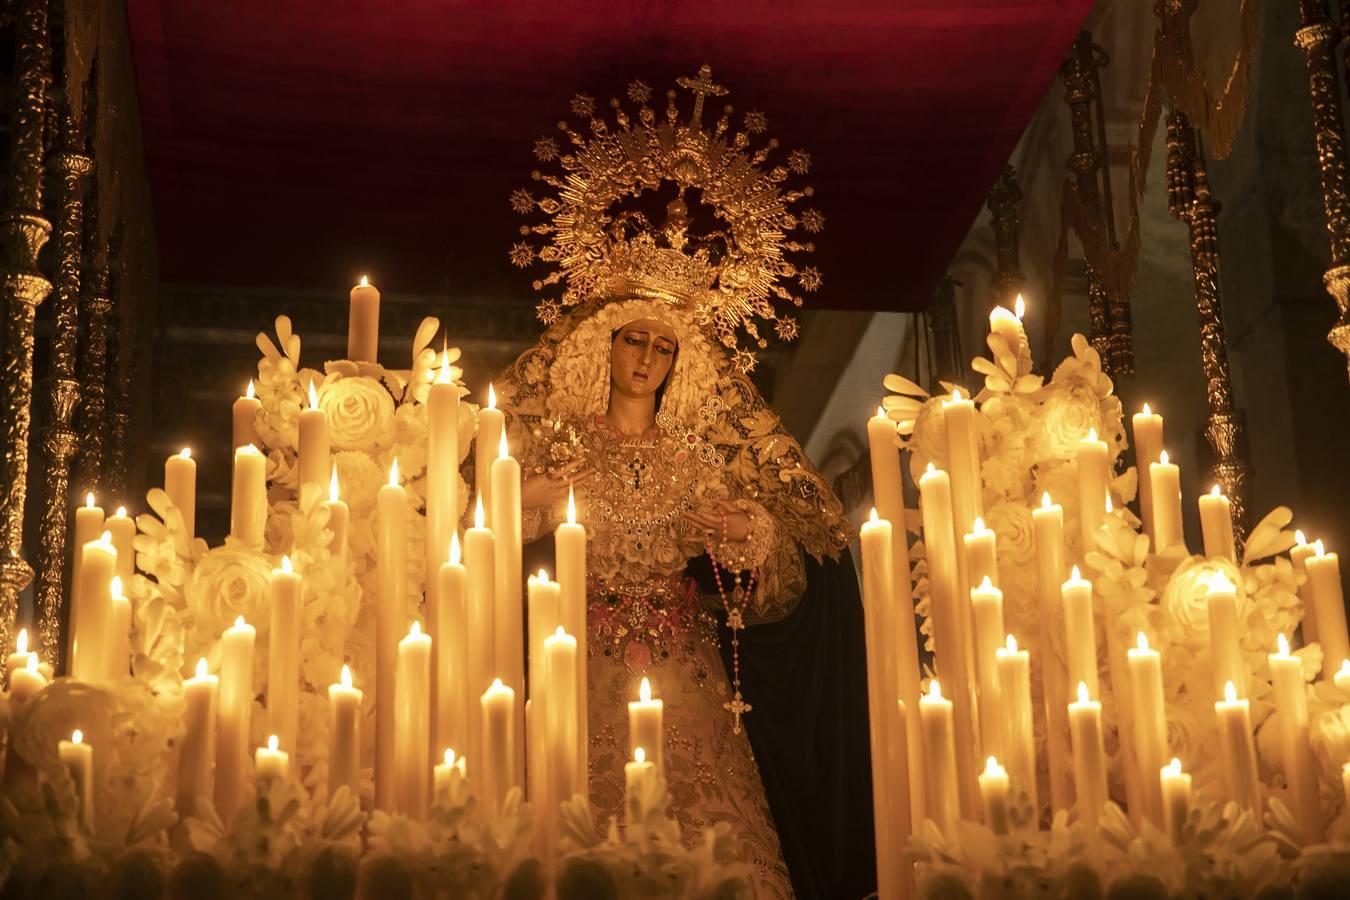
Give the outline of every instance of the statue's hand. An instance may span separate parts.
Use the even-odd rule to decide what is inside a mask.
[[[750,520],[748,515],[730,503],[724,501],[719,503],[702,507],[685,514],[684,519],[697,529],[717,541],[723,540],[723,520],[725,516],[726,530],[725,540],[737,542],[746,540],[749,536]]]
[[[583,482],[593,474],[593,470],[583,467],[581,461],[576,461],[558,472],[530,476],[523,481],[521,489],[521,504],[523,509],[550,509],[567,497],[569,485],[576,486]]]

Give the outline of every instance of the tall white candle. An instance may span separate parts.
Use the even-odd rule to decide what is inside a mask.
[[[995,532],[985,526],[983,519],[977,515],[971,532],[963,536],[969,574],[969,579],[972,589],[987,580],[996,588],[999,583],[996,556],[996,539]]]
[[[253,676],[256,630],[240,616],[221,636],[221,666],[218,714],[215,783],[215,808],[223,823],[228,825],[243,796],[245,765],[248,753],[252,706],[254,701]]]
[[[282,556],[280,568],[272,570],[269,589],[270,625],[268,640],[267,706],[269,731],[277,735],[282,746],[293,747],[298,745],[300,614],[303,587],[300,575],[294,571],[289,556]]]
[[[569,800],[576,794],[586,794],[585,782],[576,781],[577,764],[576,759],[578,715],[575,671],[578,652],[578,643],[576,638],[566,633],[561,625],[543,642],[546,659],[546,676],[548,680],[546,725],[548,765],[547,781],[552,805],[545,813],[552,816],[558,804]]]
[[[1131,698],[1134,705],[1133,718],[1136,757],[1141,770],[1147,774],[1161,768],[1168,756],[1168,752],[1161,658],[1159,652],[1150,648],[1146,636],[1142,631],[1137,634],[1137,646],[1127,651]],[[1141,785],[1147,814],[1157,827],[1163,828],[1165,810],[1157,779],[1144,778]]]
[[[511,788],[519,785],[514,776],[515,742],[515,692],[496,678],[481,698],[483,755],[475,770],[482,773],[478,781],[481,786],[485,810],[489,819],[494,819],[500,812],[504,799]]]
[[[1052,645],[1042,629],[1037,631],[1035,647],[1041,664],[1043,699],[1047,725],[1046,745],[1049,776],[1049,791],[1052,810],[1066,809],[1072,804],[1071,759],[1068,744],[1067,705],[1069,701],[1067,669],[1059,654],[1051,651]],[[1032,511],[1037,564],[1037,594],[1041,623],[1051,623],[1058,618],[1061,601],[1061,586],[1066,577],[1063,508],[1053,503],[1047,491],[1042,497],[1041,506]]]
[[[1070,703],[1068,708],[1074,761],[1075,784],[1079,819],[1090,828],[1094,828],[1108,799],[1106,761],[1103,739],[1100,701],[1091,700],[1086,682],[1078,681],[1077,702]]]
[[[73,615],[78,625],[72,634],[70,673],[75,679],[92,683],[100,683],[106,678],[108,633],[112,619],[111,584],[116,568],[116,554],[109,533],[105,532],[98,540],[87,543],[76,549],[81,555],[80,580],[75,589],[78,611]]]
[[[475,510],[475,527],[466,529],[464,548],[467,585],[466,594],[466,615],[469,640],[466,657],[469,683],[466,688],[471,701],[482,696],[492,683],[496,669],[494,633],[495,601],[495,537],[484,525],[484,510],[482,497],[478,496]],[[469,721],[469,741],[470,755],[478,768],[484,759],[485,749],[482,743],[482,716],[472,709]]]
[[[1009,771],[1017,777],[1035,809],[1039,807],[1037,784],[1037,759],[1035,753],[1034,719],[1031,693],[1030,658],[1028,651],[1020,649],[1014,636],[1008,633],[1005,646],[996,651],[998,677],[1003,714],[1003,747]]]
[[[447,654],[455,652],[449,643],[449,629],[443,628],[439,616],[447,601],[442,597],[441,567],[447,562],[451,541],[456,536],[459,511],[459,443],[458,436],[459,390],[449,363],[448,350],[442,350],[440,367],[427,395],[427,471],[425,484],[426,534],[425,548],[427,626],[433,636],[432,657],[433,678],[431,688],[433,715],[433,747],[464,746],[464,734],[451,729],[452,716],[462,723],[462,717],[451,712],[450,706],[456,705],[453,698],[442,699],[442,690],[459,692],[462,682],[452,689],[448,680],[453,666]]]
[[[1161,767],[1159,771],[1160,792],[1163,811],[1164,832],[1168,834],[1174,845],[1180,845],[1184,838],[1184,828],[1188,813],[1192,794],[1192,776],[1182,771],[1180,760],[1174,757],[1169,763]]]
[[[583,641],[576,659],[576,695],[578,704],[577,739],[575,784],[586,784],[588,770],[589,744],[587,721],[587,661],[584,641],[587,634],[586,601],[586,555],[587,535],[584,526],[578,523],[574,491],[569,487],[566,521],[560,524],[555,531],[555,555],[558,581],[560,585],[559,620],[568,633]]]
[[[395,728],[397,796],[400,812],[416,821],[425,819],[429,801],[431,769],[431,741],[429,725],[432,639],[422,632],[418,621],[413,621],[407,636],[398,644],[398,666]]]
[[[191,449],[185,447],[176,455],[168,457],[165,464],[164,489],[171,502],[180,512],[188,539],[195,537],[196,480],[196,462],[191,457]]]
[[[110,585],[108,642],[105,652],[108,678],[114,680],[124,677],[128,674],[130,667],[130,635],[132,623],[132,611],[130,599],[125,595],[122,578],[114,576]]]
[[[1318,552],[1312,543],[1308,542],[1303,531],[1296,528],[1295,533],[1296,544],[1289,551],[1291,563],[1296,571],[1304,575],[1304,579],[1297,589],[1304,613],[1304,617],[1301,626],[1302,637],[1305,644],[1318,642],[1318,632],[1316,620],[1316,613],[1311,594],[1311,586],[1306,576],[1306,560]]]
[[[1334,682],[1337,687],[1346,693],[1350,693],[1350,659],[1343,659],[1339,668],[1335,670],[1333,677]],[[1324,660],[1324,668],[1328,668],[1333,665],[1332,661]]]
[[[268,508],[266,494],[266,457],[251,443],[235,450],[232,492],[230,536],[248,546],[258,549],[262,549]]]
[[[983,513],[979,452],[979,429],[978,416],[973,401],[954,391],[952,397],[942,401],[943,419],[948,441],[948,451],[955,521],[960,534],[969,533],[973,528],[975,518]]]
[[[357,792],[360,755],[360,721],[362,717],[363,692],[354,687],[349,665],[344,664],[341,671],[340,681],[329,686],[328,691],[330,704],[331,726],[329,749],[329,789],[331,797],[341,787],[347,787],[354,796]]]
[[[665,778],[664,749],[664,705],[662,700],[653,698],[650,682],[645,675],[640,682],[638,700],[629,702],[629,739],[630,753],[640,747],[644,748],[660,776]]]
[[[208,672],[206,658],[200,658],[196,667],[195,676],[184,681],[184,733],[181,741],[176,796],[176,807],[180,820],[186,820],[196,812],[198,797],[210,797],[216,745],[217,700],[219,677]]]
[[[1098,669],[1091,583],[1081,577],[1078,567],[1073,566],[1070,578],[1063,583],[1061,592],[1064,608],[1069,679],[1071,683],[1087,683],[1090,697],[1099,695]]]
[[[983,582],[970,591],[976,667],[980,693],[979,704],[981,727],[981,748],[984,756],[1003,756],[1002,738],[1007,711],[1001,703],[997,661],[997,652],[1004,644],[1003,594],[985,575]]]
[[[552,809],[553,803],[549,788],[552,751],[546,720],[553,699],[548,695],[554,680],[548,676],[544,647],[545,641],[559,627],[559,584],[548,578],[547,572],[541,569],[538,574],[529,576],[527,587],[528,623],[528,689],[529,703],[526,714],[530,721],[526,739],[527,769],[526,783],[531,802],[543,809]]]
[[[82,730],[75,729],[70,741],[61,740],[58,744],[59,759],[73,782],[80,813],[80,821],[89,834],[96,833],[95,805],[95,789],[92,746],[84,742]]]
[[[16,638],[14,652],[7,657],[5,666],[7,682],[15,671],[26,668],[28,661],[28,633],[26,628],[21,628]]]
[[[499,456],[491,465],[491,525],[495,540],[495,579],[496,609],[494,614],[495,642],[494,653],[498,674],[520,699],[525,697],[525,676],[522,574],[521,470],[519,462],[510,455],[504,430],[499,440]],[[519,745],[515,747],[517,754],[515,780],[519,784],[524,778],[524,747]],[[524,731],[524,708],[522,703],[516,708],[518,734]]]
[[[389,483],[381,488],[377,496],[377,554],[376,679],[375,803],[377,809],[390,810],[395,808],[395,710],[396,706],[395,683],[397,668],[398,644],[407,612],[405,592],[406,582],[407,524],[408,504],[406,492],[399,482],[398,464],[396,458],[391,465]]]
[[[1163,448],[1163,417],[1151,411],[1149,404],[1145,403],[1141,412],[1133,415],[1132,420],[1133,441],[1138,479],[1138,492],[1144,534],[1153,535],[1153,517],[1152,498],[1149,476],[1149,464],[1158,457]]]
[[[67,668],[71,671],[72,660],[71,656],[74,637],[80,630],[79,614],[82,604],[80,592],[82,582],[83,548],[86,544],[98,540],[104,531],[104,510],[95,504],[95,495],[91,492],[86,494],[85,504],[75,510],[75,515],[72,544],[71,600],[66,634],[67,640]]]
[[[277,780],[286,781],[289,777],[289,753],[280,749],[278,736],[274,734],[269,736],[266,746],[259,746],[255,752],[255,779],[260,784],[268,781]]]
[[[489,383],[487,402],[476,414],[477,435],[475,439],[475,473],[477,494],[483,498],[489,527],[494,527],[491,517],[493,509],[491,501],[492,490],[490,474],[493,462],[498,458],[500,441],[504,432],[504,413],[496,407],[495,387]]]
[[[1230,502],[1226,496],[1222,494],[1220,486],[1216,483],[1208,494],[1199,496],[1198,504],[1205,555],[1209,557],[1221,557],[1236,563],[1235,544]]]
[[[48,683],[39,668],[39,660],[37,652],[28,652],[24,666],[10,671],[8,695],[12,712],[16,712],[20,706],[43,689]]]
[[[443,755],[443,761],[435,766],[433,777],[434,805],[450,806],[457,805],[461,797],[466,776],[466,759],[462,756],[457,756],[453,748],[446,748]]]
[[[116,574],[122,581],[124,585],[129,585],[134,571],[134,540],[136,533],[136,525],[124,506],[118,506],[114,515],[107,518],[103,527],[111,536],[111,541],[118,555],[117,560]]]
[[[358,284],[350,290],[349,301],[348,360],[373,363],[377,361],[379,332],[380,292],[363,274]]]
[[[991,755],[987,757],[985,769],[978,777],[979,790],[982,800],[985,824],[997,835],[1007,834],[1009,830],[1009,808],[1010,781],[1008,771],[999,764],[995,756]]]
[[[1226,683],[1231,681],[1243,695],[1246,690],[1245,666],[1243,662],[1239,638],[1239,626],[1236,604],[1236,588],[1222,571],[1217,571],[1207,584],[1208,617],[1215,686],[1215,696],[1221,694]]]
[[[1174,544],[1184,543],[1184,535],[1182,527],[1181,498],[1179,468],[1169,461],[1168,453],[1164,449],[1160,454],[1157,462],[1150,464],[1150,481],[1154,518],[1154,547],[1157,552],[1165,551]]]
[[[468,656],[469,646],[466,611],[467,589],[467,571],[462,562],[458,536],[452,530],[447,561],[439,568],[432,620],[435,630],[432,639],[434,716],[433,747],[467,746],[469,730]]]
[[[234,401],[232,408],[232,449],[236,450],[241,447],[261,444],[256,428],[256,420],[261,408],[261,402],[256,398],[254,382],[250,380],[247,385],[245,394]]]
[[[1079,509],[1082,547],[1084,555],[1095,548],[1095,533],[1102,524],[1108,499],[1109,461],[1107,444],[1099,439],[1095,427],[1078,445],[1076,455],[1076,470],[1079,498]]]
[[[1350,637],[1347,633],[1347,622],[1337,553],[1325,552],[1322,540],[1313,541],[1314,554],[1306,558],[1305,563],[1310,597],[1315,611],[1318,639],[1322,646],[1325,660],[1330,662],[1324,666],[1324,673],[1333,672],[1340,661],[1350,657]]]
[[[1264,812],[1248,700],[1238,698],[1234,683],[1228,682],[1224,689],[1224,699],[1215,703],[1223,761],[1225,786],[1228,798],[1259,816]]]
[[[1306,689],[1300,659],[1290,654],[1287,637],[1281,633],[1278,637],[1277,652],[1268,656],[1274,694],[1275,713],[1278,723],[1282,763],[1291,805],[1305,842],[1309,844],[1321,842],[1324,826],[1321,814],[1317,780],[1318,769],[1310,744]]]
[[[299,445],[298,478],[301,490],[306,485],[312,485],[321,492],[328,486],[332,469],[332,460],[326,412],[320,408],[314,382],[311,378],[308,388],[309,407],[301,411],[299,421]]]
[[[329,488],[329,498],[325,505],[329,515],[327,528],[331,535],[329,550],[333,555],[345,560],[348,552],[349,540],[348,536],[350,519],[349,505],[340,499],[340,488],[335,465],[330,473]]]
[[[926,780],[924,784],[925,794],[925,806],[929,818],[936,823],[944,835],[952,836],[955,823],[960,819],[957,761],[953,703],[942,695],[939,681],[935,678],[930,683],[929,692],[920,699],[920,725],[924,739]]]
[[[633,749],[632,760],[626,763],[624,768],[625,780],[625,820],[632,822],[627,818],[631,812],[639,808],[640,799],[649,780],[656,777],[654,765],[647,757],[646,748],[638,747]]]

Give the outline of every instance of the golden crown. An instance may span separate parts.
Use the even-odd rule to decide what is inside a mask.
[[[726,104],[711,129],[703,126],[705,100],[726,95],[728,90],[713,82],[707,64],[696,75],[675,81],[693,97],[691,113],[682,122],[675,89],[668,91],[664,117],[649,105],[653,91],[640,80],[628,85],[627,99],[638,107],[634,117],[612,98],[613,124],[599,117],[593,97],[576,95],[570,111],[586,123],[584,130],[559,121],[558,128],[572,151],[564,154],[553,136],[536,140],[533,153],[543,163],[559,163],[562,175],[534,171],[531,178],[553,191],[539,198],[526,188],[512,192],[511,207],[522,215],[546,214],[546,222],[520,227],[522,238],[509,252],[512,263],[522,268],[541,263],[554,269],[532,285],[543,296],[537,311],[544,324],[552,324],[565,309],[595,298],[654,297],[691,311],[733,355],[743,372],[754,368],[754,350],[737,349],[738,328],[760,349],[767,345],[756,319],[772,325],[779,339],[792,340],[798,332],[795,318],[777,313],[773,301],[802,305],[801,292],[815,291],[822,282],[818,269],[791,262],[786,255],[814,251],[814,244],[788,239],[796,228],[814,234],[823,228],[824,215],[809,207],[796,214],[789,208],[812,195],[812,188],[784,189],[788,177],[806,175],[811,159],[803,149],[789,152],[782,164],[768,164],[779,143],[771,138],[758,148],[751,146],[768,128],[763,112],[745,113],[740,131],[732,129],[733,106]],[[672,184],[678,191],[658,225],[640,211],[621,209],[623,203]],[[694,230],[689,201],[711,208],[715,222],[712,229]]]

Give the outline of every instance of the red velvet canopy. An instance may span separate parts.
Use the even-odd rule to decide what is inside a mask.
[[[533,139],[551,133],[576,91],[607,100],[637,77],[661,91],[707,62],[738,110],[762,109],[783,146],[811,152],[818,208],[828,217],[816,261],[826,277],[816,303],[839,308],[897,309],[923,307],[1091,5],[1091,0],[494,0],[280,0],[221,3],[204,0],[128,0],[164,279],[177,282],[330,288],[337,294],[365,271],[385,289],[527,300],[528,280],[506,260],[519,223],[506,202],[511,189],[528,184]]]

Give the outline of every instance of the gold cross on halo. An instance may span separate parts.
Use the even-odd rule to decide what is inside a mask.
[[[705,63],[700,69],[696,77],[684,76],[676,79],[677,84],[693,93],[696,97],[691,118],[691,125],[696,127],[700,125],[705,98],[709,96],[723,96],[729,93],[727,89],[714,83],[711,79],[711,66]]]

